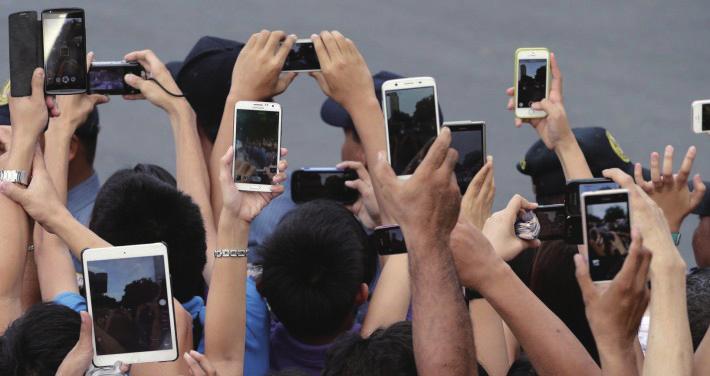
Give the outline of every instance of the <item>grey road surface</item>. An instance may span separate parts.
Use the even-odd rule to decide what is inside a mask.
[[[384,69],[408,76],[421,75],[433,76],[437,81],[440,101],[446,120],[485,120],[488,125],[488,149],[495,159],[497,193],[495,208],[501,208],[516,191],[531,198],[530,180],[513,169],[537,136],[532,128],[515,129],[512,115],[505,110],[505,89],[513,83],[513,52],[517,47],[546,46],[555,52],[564,75],[566,106],[572,126],[604,126],[612,132],[632,160],[647,163],[649,153],[661,150],[671,142],[681,154],[691,145],[698,145],[697,171],[710,180],[710,137],[696,135],[691,132],[690,101],[710,97],[710,16],[708,0],[613,0],[453,1],[390,0],[328,1],[313,0],[297,1],[212,0],[208,1],[76,1],[0,0],[0,41],[7,41],[7,14],[16,11],[78,5],[86,10],[88,50],[95,51],[98,60],[117,60],[130,50],[151,48],[165,61],[182,59],[201,36],[212,35],[244,41],[261,28],[280,29],[304,37],[324,29],[338,29],[357,43],[373,72]],[[116,170],[140,162],[154,162],[174,171],[174,148],[167,118],[160,110],[144,102],[126,102],[117,97],[100,109],[102,129],[95,166],[103,180]],[[310,76],[299,77],[285,94],[278,98],[284,109],[284,143],[290,150],[290,167],[335,165],[340,159],[341,131],[323,124],[318,115],[324,97]],[[683,226],[682,250],[689,265],[693,264],[690,240],[698,218],[692,215]],[[0,77],[9,77],[7,47],[0,49]]]

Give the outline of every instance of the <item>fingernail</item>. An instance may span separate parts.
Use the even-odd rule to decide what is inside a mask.
[[[312,34],[311,37],[311,39],[314,39],[318,37],[318,35],[316,34]]]

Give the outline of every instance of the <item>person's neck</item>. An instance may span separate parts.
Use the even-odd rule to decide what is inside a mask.
[[[293,336],[295,339],[304,344],[314,346],[318,346],[327,345],[335,341],[341,334],[350,330],[354,324],[354,316],[350,316],[344,322],[341,328],[335,333],[331,335],[306,337],[299,337]]]
[[[83,182],[91,177],[94,173],[93,167],[89,164],[85,162],[75,161],[71,161],[69,164],[68,173],[67,190],[70,190]]]

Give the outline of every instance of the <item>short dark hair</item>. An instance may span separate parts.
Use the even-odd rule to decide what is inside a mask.
[[[96,153],[98,135],[100,130],[99,121],[99,115],[98,108],[94,107],[87,119],[82,125],[77,128],[74,134],[77,138],[84,149],[86,160],[89,164],[93,165]]]
[[[371,283],[376,267],[376,255],[370,245],[367,234],[352,213],[341,205],[332,201],[317,200],[302,204],[284,216],[273,233],[265,242],[261,251],[263,271],[259,284],[259,289],[268,302],[274,314],[284,325],[291,335],[300,338],[337,335],[342,328],[345,319],[355,311],[354,300],[362,283]]]
[[[115,246],[124,245],[165,242],[168,250],[170,272],[172,276],[172,291],[175,298],[184,303],[194,297],[204,295],[204,282],[202,273],[206,260],[205,252],[206,248],[205,229],[199,208],[190,198],[165,181],[159,175],[163,173],[173,177],[159,166],[140,165],[133,169],[119,170],[106,181],[97,195],[89,227],[98,235]]]
[[[79,314],[66,306],[49,303],[40,303],[31,307],[20,317],[11,323],[0,340],[0,375],[27,375],[46,376],[54,375],[64,358],[78,341],[81,323],[81,319]]]
[[[408,321],[400,321],[385,329],[378,329],[367,338],[362,338],[358,333],[349,333],[339,338],[333,346],[327,352],[323,376],[402,376],[417,375],[412,338],[412,324]]]
[[[687,277],[686,281],[687,301],[688,316],[694,350],[696,350],[706,334],[710,323],[710,268],[696,268]]]

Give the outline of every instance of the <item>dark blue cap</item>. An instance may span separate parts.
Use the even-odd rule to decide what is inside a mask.
[[[225,102],[231,86],[232,71],[237,58],[244,44],[236,41],[210,36],[200,38],[182,62],[171,62],[166,65],[179,87],[194,110],[199,124],[213,143],[216,138],[224,109]]]

